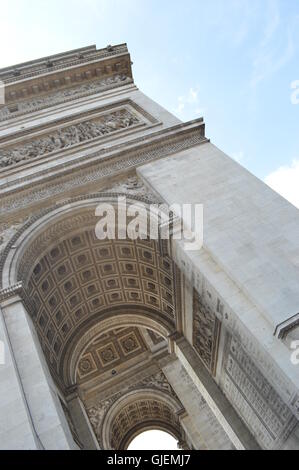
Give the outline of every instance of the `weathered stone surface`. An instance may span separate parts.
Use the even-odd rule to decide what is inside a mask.
[[[119,130],[128,128],[139,123],[138,117],[134,116],[128,111],[124,110],[120,110],[113,113],[107,114],[102,117],[92,121],[85,121],[79,124],[74,124],[71,126],[62,128],[41,138],[33,140],[21,145],[7,149],[0,149],[0,167],[6,167],[25,160],[29,160],[36,157],[46,155],[56,151],[71,147],[78,144],[101,137]]]

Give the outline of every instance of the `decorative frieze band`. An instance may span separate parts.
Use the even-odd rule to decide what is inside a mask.
[[[245,352],[240,342],[229,334],[227,334],[226,339],[224,366],[221,382],[224,392],[242,417],[256,438],[264,449],[277,449],[285,442],[296,425],[297,421],[290,408],[283,400],[260,371],[257,365]]]
[[[27,143],[22,144],[11,148],[0,150],[0,167],[6,167],[20,162],[26,160],[30,160],[36,157],[45,155],[90,140],[101,137],[114,132],[118,130],[125,129],[140,123],[139,119],[126,109],[122,109],[99,117],[96,119],[83,122],[59,129],[53,133],[37,138],[33,139]]]
[[[95,162],[89,163],[89,167],[85,169],[79,167],[73,168],[65,176],[64,180],[57,182],[57,175],[53,174],[51,177],[47,178],[47,184],[45,187],[45,175],[43,186],[35,188],[31,186],[29,190],[23,191],[10,197],[5,198],[1,195],[0,216],[5,215],[10,211],[26,208],[31,204],[37,201],[39,202],[59,194],[71,191],[78,187],[95,183],[103,178],[140,165],[156,159],[165,157],[208,141],[204,134],[204,123],[200,127],[195,129],[187,135],[183,132],[176,135],[176,137],[168,138],[146,145],[144,150],[125,150],[114,156],[103,158],[112,149],[101,149],[88,157],[95,159]],[[102,156],[102,163],[100,167],[98,164],[98,159]],[[84,155],[84,162],[87,163],[87,157]],[[144,136],[140,140],[141,144],[144,138]]]
[[[45,108],[50,107],[87,96],[106,91],[117,87],[121,85],[126,85],[134,82],[131,78],[123,74],[119,74],[103,79],[93,81],[60,91],[52,93],[48,95],[19,102],[9,106],[5,106],[0,109],[0,122],[5,121],[33,112],[41,110]]]

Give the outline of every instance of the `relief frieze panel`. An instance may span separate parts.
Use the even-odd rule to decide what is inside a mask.
[[[215,373],[219,337],[221,322],[220,322],[211,308],[207,303],[204,303],[202,298],[194,288],[193,297],[193,344],[202,361],[209,370],[213,373]]]
[[[94,184],[105,178],[116,174],[123,170],[127,171],[140,165],[156,159],[161,158],[206,142],[204,134],[204,129],[200,128],[199,132],[197,128],[190,136],[178,138],[171,142],[160,143],[159,148],[154,144],[150,147],[146,147],[137,153],[134,151],[127,151],[126,154],[122,154],[122,159],[118,158],[112,161],[104,162],[101,166],[97,165],[87,169],[81,169],[79,174],[74,173],[69,177],[61,181],[49,181],[42,188],[38,187],[31,187],[28,192],[23,191],[19,197],[15,195],[11,196],[1,197],[0,210],[0,214],[6,214],[11,211],[15,211],[26,208],[38,201],[45,200],[55,197],[64,192],[79,190],[82,186]],[[109,148],[102,148],[93,153],[92,157],[103,157],[109,152]],[[20,183],[27,180],[24,176],[24,179],[20,178]],[[140,142],[141,138],[137,140]]]
[[[278,449],[287,439],[297,423],[297,420],[290,409],[260,371],[256,364],[245,352],[240,342],[229,334],[227,334],[226,341],[226,350],[224,358],[224,366],[222,374],[221,383],[224,392],[232,404],[242,417],[257,440],[264,449]]]
[[[22,144],[6,149],[0,149],[0,168],[7,167],[25,160],[29,160],[36,157],[40,157],[90,140],[105,136],[119,130],[126,129],[142,122],[136,116],[126,109],[121,109],[101,116],[96,119],[82,122],[78,124],[74,124],[57,130],[50,134],[32,140],[26,143]]]
[[[30,112],[34,112],[48,107],[53,106],[75,99],[93,94],[99,93],[108,90],[117,86],[128,84],[132,82],[131,78],[124,74],[118,74],[113,76],[85,83],[49,94],[44,96],[34,97],[31,99],[22,101],[0,108],[0,121],[7,120]]]

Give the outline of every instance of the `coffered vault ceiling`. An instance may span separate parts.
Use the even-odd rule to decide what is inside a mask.
[[[117,315],[117,308],[123,305],[127,308],[146,307],[158,313],[160,317],[175,324],[175,310],[173,268],[171,260],[160,255],[156,241],[140,240],[98,241],[93,230],[86,230],[63,240],[44,254],[34,266],[28,286],[28,295],[34,304],[34,318],[41,343],[52,369],[57,373],[63,360],[66,345],[79,329],[85,329],[89,321],[99,317],[102,311],[111,308],[111,316]],[[117,357],[117,350],[122,352],[124,356],[129,345],[139,344],[140,351],[144,351],[145,345],[137,330],[132,329],[126,338],[117,335],[118,347],[112,346],[109,355]],[[90,367],[105,368],[104,356],[100,353]],[[84,375],[84,363],[80,364],[81,380]],[[153,342],[158,340],[152,335]],[[85,367],[89,367],[85,361]]]
[[[152,348],[154,349],[157,344],[161,347],[167,347],[167,342],[163,338],[149,330],[141,329],[134,327],[126,327],[112,330],[100,336],[92,341],[83,354],[79,361],[77,368],[76,383],[82,384],[101,376],[101,380],[115,374],[120,371],[129,368],[133,363],[140,362],[145,360],[145,354],[149,355]]]
[[[143,400],[138,400],[125,406],[116,417],[111,427],[111,449],[125,449],[129,441],[130,435],[130,431],[134,430],[146,428],[146,424],[150,427],[159,427],[159,425],[164,428],[173,429],[175,434],[179,434],[180,427],[178,417],[169,405],[156,399],[141,399]]]

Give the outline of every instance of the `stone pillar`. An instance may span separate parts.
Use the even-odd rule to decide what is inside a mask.
[[[178,359],[174,355],[169,359],[160,360],[160,366],[168,381],[177,395],[185,409],[186,413],[180,417],[180,422],[186,434],[189,438],[194,448],[198,450],[231,450],[234,446],[220,424],[215,417],[213,413],[188,374]]]
[[[0,340],[3,347],[4,356],[1,358],[0,369],[0,450],[29,450],[42,449],[42,445],[39,441],[27,404],[16,365],[14,359],[2,314],[1,308],[0,311]]]
[[[83,446],[83,450],[100,450],[100,447],[94,433],[87,414],[84,405],[79,397],[77,385],[68,390],[66,400],[68,407],[69,412],[73,422],[77,434],[79,439]]]
[[[191,448],[195,450],[208,450],[208,449],[199,432],[197,428],[196,428],[194,416],[192,418],[185,410],[185,413],[181,416],[180,417],[180,423],[182,428],[189,443]]]
[[[209,373],[205,367],[201,362],[193,348],[184,337],[174,338],[170,339],[171,345],[178,359],[200,394],[204,399],[226,433],[235,448],[239,450],[249,449],[250,450],[259,449],[259,446],[250,432]]]
[[[46,362],[34,327],[20,297],[16,294],[1,301],[2,323],[6,333],[7,343],[9,344],[7,362],[4,371],[0,370],[6,383],[1,382],[1,387],[7,394],[13,396],[10,408],[10,397],[6,395],[1,403],[0,430],[5,431],[4,440],[0,440],[1,444],[4,448],[25,449],[77,449],[71,433]],[[16,434],[12,433],[15,425]],[[11,433],[6,432],[10,427]],[[1,425],[4,421],[3,429]]]

